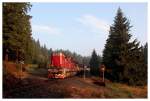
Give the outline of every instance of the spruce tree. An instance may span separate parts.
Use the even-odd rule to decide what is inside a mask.
[[[95,50],[93,50],[91,58],[89,64],[90,66],[90,70],[91,74],[96,76],[99,75],[99,59]]]
[[[30,9],[31,6],[30,3],[3,3],[3,55],[5,59],[5,56],[7,53],[10,59],[11,60],[15,60],[17,61],[22,59],[25,58],[26,51],[28,50],[27,47],[29,43],[28,43],[31,37],[31,30],[30,21],[29,21],[31,17],[27,14]]]
[[[129,22],[125,16],[124,18],[124,16],[120,8],[119,8],[117,12],[117,14],[114,21],[114,24],[110,27],[109,36],[107,40],[103,54],[103,61],[107,68],[107,69],[111,71],[112,72],[108,73],[109,74],[105,76],[107,76],[111,79],[117,81],[121,79],[123,77],[121,77],[124,66],[123,65],[125,64],[119,63],[121,59],[121,57],[120,56],[124,54],[125,51],[127,51],[126,47],[128,43],[131,36],[129,33],[130,27],[131,27]],[[123,58],[122,59],[123,61]]]
[[[105,45],[105,48],[103,52],[103,62],[105,65],[107,69],[106,73],[106,77],[112,80],[112,81],[123,82],[133,85],[139,85],[143,83],[141,82],[145,82],[143,78],[145,78],[146,80],[146,76],[144,76],[144,73],[146,74],[146,67],[144,63],[144,59],[142,54],[140,44],[136,39],[133,41],[129,40],[131,39],[130,28],[131,28],[130,23],[127,19],[123,14],[122,10],[119,8],[117,12],[117,14],[114,21],[114,24],[110,26],[109,36]],[[143,75],[144,77],[142,78]]]

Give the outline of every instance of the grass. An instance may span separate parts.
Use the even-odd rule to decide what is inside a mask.
[[[108,93],[110,97],[124,98],[132,98],[133,95],[128,91],[127,91],[124,89],[120,89],[120,88],[117,84],[113,83],[110,83],[105,86],[110,90],[110,93]]]
[[[28,64],[27,67],[30,68],[36,68],[34,69],[38,68],[38,65],[36,64]]]
[[[108,83],[107,85],[106,83],[106,88],[110,89],[109,90],[106,95],[107,96],[113,98],[147,98],[147,87],[145,86],[144,88],[138,87],[134,87],[123,84],[117,83]]]

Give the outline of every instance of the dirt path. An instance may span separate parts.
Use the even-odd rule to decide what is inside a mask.
[[[103,87],[99,87],[98,85],[93,84],[91,80],[86,78],[85,81],[83,78],[77,77],[73,77],[65,79],[48,79],[48,78],[31,75],[28,75],[28,77],[23,79],[20,83],[16,90],[14,89],[10,91],[4,92],[4,95],[7,95],[7,97],[13,98],[80,98],[103,97],[102,94],[104,91],[99,90]],[[94,94],[96,95],[91,95]]]
[[[115,83],[109,82],[111,81],[106,80],[106,86],[100,86],[95,83],[96,80],[96,82],[100,80],[100,78],[96,77],[90,77],[83,79],[83,76],[76,76],[64,79],[48,79],[47,76],[47,70],[45,69],[40,69],[38,70],[36,69],[32,71],[27,71],[23,72],[23,74],[17,69],[15,64],[11,63],[7,63],[7,65],[4,64],[5,70],[8,72],[4,72],[3,77],[3,98],[147,98],[147,86],[141,88],[139,87],[133,87],[123,84]]]
[[[79,77],[73,77],[65,79],[47,79],[46,77],[42,77],[33,75],[28,75],[28,77],[23,79],[17,84],[15,88],[10,90],[4,91],[4,98],[146,98],[147,96],[147,92],[146,88],[135,88],[127,86],[122,84],[112,83],[106,83],[108,84],[104,87],[105,86],[100,86],[93,83],[95,80],[95,78],[87,78],[84,80],[83,78]],[[136,90],[137,93],[138,91],[138,96],[134,91]],[[133,91],[132,90],[133,88]]]

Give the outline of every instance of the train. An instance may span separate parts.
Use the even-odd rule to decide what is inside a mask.
[[[74,59],[70,57],[65,55],[61,52],[56,52],[58,53],[52,53],[50,57],[51,62],[50,64],[50,68],[48,70],[48,78],[62,79],[76,75],[79,71],[80,70],[78,64],[73,60]]]

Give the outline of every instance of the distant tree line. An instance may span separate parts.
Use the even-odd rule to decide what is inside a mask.
[[[121,9],[119,8],[113,24],[110,27],[109,35],[105,45],[105,48],[103,52],[103,62],[105,65],[107,69],[106,74],[107,78],[113,81],[117,82],[121,82],[126,83],[130,85],[143,85],[147,84],[147,42],[145,46],[140,46],[140,42],[136,41],[138,40],[136,39],[132,41],[131,39],[130,28],[133,26],[131,26],[129,21],[124,15]]]

